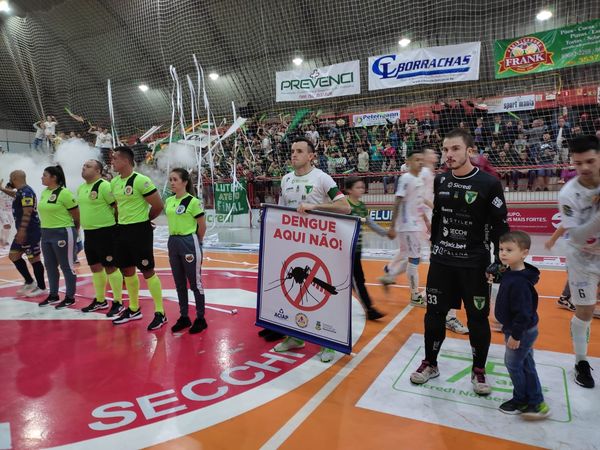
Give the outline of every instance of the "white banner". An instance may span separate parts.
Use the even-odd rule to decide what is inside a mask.
[[[400,110],[394,110],[390,111],[380,112],[374,113],[360,114],[356,114],[352,115],[352,127],[361,127],[379,125],[384,125],[388,123],[388,120],[393,123],[400,119]]]
[[[358,94],[360,93],[360,62],[356,60],[308,70],[302,69],[276,73],[276,102],[295,101],[302,101]]]
[[[532,110],[535,109],[535,94],[507,97],[488,100],[488,112],[493,113],[512,112],[528,110]]]
[[[351,305],[353,252],[359,230],[360,223],[356,217],[350,216],[330,215],[322,213],[299,214],[292,208],[285,208],[267,204],[263,211],[261,226],[261,241],[259,257],[259,273],[257,325],[346,353],[351,353]]]
[[[422,84],[434,84],[479,80],[479,71],[481,48],[481,42],[472,42],[463,44],[418,49],[405,51],[399,54],[382,55],[369,58],[368,76],[369,90],[375,90]]]

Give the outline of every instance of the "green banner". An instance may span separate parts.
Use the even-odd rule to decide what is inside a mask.
[[[232,183],[215,182],[214,189],[215,209],[217,214],[229,214],[230,210],[232,215],[244,214],[248,213],[249,209],[247,198],[246,180],[239,180],[239,184],[236,188],[234,192]]]
[[[495,41],[494,47],[495,69],[495,78],[499,79],[542,72],[580,65],[600,62],[600,18],[590,21],[538,33],[534,33],[518,38]]]

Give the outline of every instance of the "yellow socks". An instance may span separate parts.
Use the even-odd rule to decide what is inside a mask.
[[[99,272],[92,272],[92,281],[95,293],[96,301],[102,303],[106,301],[105,296],[106,290],[107,275],[104,268]]]
[[[108,281],[111,287],[113,294],[113,301],[117,303],[122,304],[122,294],[123,276],[120,270],[116,269],[113,273],[107,274]]]
[[[125,276],[124,279],[126,287],[128,292],[129,298],[129,309],[134,312],[139,311],[139,281],[137,273],[129,277]]]
[[[162,295],[162,288],[160,280],[156,274],[151,277],[146,279],[147,286],[154,301],[155,307],[155,312],[159,312],[164,314],[164,311]]]

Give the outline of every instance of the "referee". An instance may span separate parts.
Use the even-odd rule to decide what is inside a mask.
[[[205,318],[205,297],[201,279],[201,268],[203,255],[202,248],[202,243],[206,229],[205,215],[199,200],[194,194],[194,188],[188,172],[181,168],[174,168],[169,175],[170,188],[174,195],[168,198],[165,203],[165,212],[167,217],[169,230],[168,249],[169,259],[178,297],[180,312],[180,317],[172,328],[172,332],[179,332],[191,326],[189,333],[194,334],[199,333],[208,327]],[[188,314],[188,283],[194,295],[196,311],[196,318],[193,325]]]
[[[115,237],[117,233],[115,215],[116,204],[110,183],[102,178],[103,164],[97,160],[87,160],[82,167],[82,178],[86,181],[78,187],[77,194],[80,210],[81,225],[84,231],[84,247],[87,261],[92,273],[92,279],[95,292],[95,297],[91,303],[81,310],[86,313],[110,308],[105,298],[107,279],[111,287],[113,294],[113,303],[106,317],[113,317],[119,315],[124,309],[122,302],[122,289],[123,277],[121,273],[115,266]]]
[[[121,146],[114,150],[112,162],[113,168],[119,175],[112,179],[111,184],[113,194],[117,203],[118,213],[118,231],[116,239],[116,264],[122,272],[129,297],[129,307],[117,318],[113,320],[113,324],[117,325],[141,319],[142,315],[139,304],[139,280],[136,273],[136,267],[142,272],[155,305],[155,312],[154,317],[148,327],[149,331],[158,329],[168,322],[164,312],[161,282],[154,270],[153,241],[153,227],[151,220],[156,219],[163,209],[163,203],[155,186],[148,177],[133,170],[134,164],[134,153],[129,147]]]
[[[432,249],[426,289],[427,309],[425,316],[425,359],[409,379],[416,384],[424,384],[431,378],[439,376],[437,357],[445,337],[445,318],[451,308],[459,309],[462,301],[466,309],[470,340],[473,356],[472,383],[474,392],[480,395],[487,395],[492,392],[485,376],[485,367],[491,339],[488,317],[490,308],[489,299],[489,287],[485,270],[490,263],[490,244],[494,243],[494,252],[497,262],[499,237],[509,230],[506,220],[507,212],[501,181],[473,166],[469,156],[476,148],[473,138],[465,129],[454,129],[445,136],[443,147],[449,172],[439,174],[434,181],[434,204],[431,228]]]

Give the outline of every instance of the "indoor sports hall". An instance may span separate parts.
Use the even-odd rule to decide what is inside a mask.
[[[600,449],[600,303],[600,27],[600,3],[588,0],[440,1],[211,0],[0,0],[0,375],[0,449],[526,449]],[[515,357],[527,361],[515,369]]]

